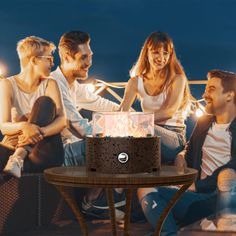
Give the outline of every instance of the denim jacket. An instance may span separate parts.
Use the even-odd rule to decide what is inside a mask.
[[[197,193],[198,192],[209,193],[215,191],[217,187],[217,179],[218,175],[223,169],[230,168],[236,170],[236,117],[231,123],[229,129],[231,133],[232,137],[231,146],[231,160],[224,165],[216,169],[212,174],[213,175],[208,176],[204,179],[200,179],[201,174],[202,152],[202,148],[209,129],[215,120],[215,116],[207,115],[200,118],[197,123],[190,139],[186,155],[186,159],[188,167],[193,168],[198,170],[198,177],[195,183]]]

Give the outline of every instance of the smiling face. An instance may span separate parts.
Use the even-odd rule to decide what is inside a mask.
[[[168,63],[170,58],[170,54],[163,46],[155,49],[152,49],[148,50],[148,60],[152,69],[157,71],[162,70]]]
[[[204,94],[203,93],[203,97],[205,100],[206,104],[205,109],[208,114],[211,114],[216,115],[221,114],[224,110],[227,104],[229,93],[230,92],[224,92],[224,89],[221,82],[221,79],[216,77],[213,77],[208,80]]]
[[[78,52],[73,55],[75,56],[69,56],[67,59],[67,68],[69,68],[74,77],[75,78],[76,78],[84,80],[88,77],[88,71],[92,64],[92,56],[93,54],[90,47],[89,43],[84,43],[86,44],[82,44],[78,45]]]

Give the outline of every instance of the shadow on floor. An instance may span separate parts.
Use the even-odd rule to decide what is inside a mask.
[[[62,222],[58,222],[58,226],[54,226],[46,227],[29,231],[13,234],[6,234],[1,236],[78,236],[82,236],[79,224],[75,221],[60,221]],[[93,220],[87,222],[88,227],[89,231],[89,236],[110,236],[112,235],[111,230],[111,224],[110,220]],[[131,232],[130,236],[143,236],[150,235],[151,230],[148,224],[144,224],[139,223],[141,224],[131,224],[131,228],[130,232]],[[118,224],[117,230],[118,232],[118,236],[124,235],[123,234],[123,226],[122,224]]]
[[[53,226],[36,229],[25,232],[18,233],[14,234],[5,234],[0,236],[82,236],[79,224],[75,221],[62,221],[58,222],[57,226]],[[89,236],[112,236],[111,228],[111,224],[110,220],[91,220],[87,222],[89,232]],[[178,236],[236,236],[236,233],[228,232],[201,231],[194,226],[189,227],[179,232]],[[130,236],[150,236],[152,235],[150,226],[146,223],[136,223],[131,225],[130,232]],[[118,223],[117,232],[118,230],[117,236],[123,236],[123,225]]]

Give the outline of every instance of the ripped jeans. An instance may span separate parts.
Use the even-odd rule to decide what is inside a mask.
[[[210,193],[198,193],[190,191],[186,191],[182,196],[169,213],[162,227],[161,236],[176,236],[178,231],[179,225],[183,226],[184,225],[190,224],[202,218],[210,215],[215,213],[217,201],[217,191]],[[155,229],[160,216],[168,203],[172,197],[178,189],[177,187],[158,187],[155,192],[151,192],[143,197],[140,201],[141,206],[145,216],[150,225]]]
[[[186,142],[185,137],[185,127],[181,127],[162,125],[155,125],[154,128],[155,135],[160,136],[161,138],[161,163],[173,163],[175,158],[178,153],[184,149],[184,146]]]

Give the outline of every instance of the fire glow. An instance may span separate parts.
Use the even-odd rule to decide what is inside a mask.
[[[154,114],[150,112],[98,112],[93,114],[93,136],[96,137],[146,137],[154,135]]]

